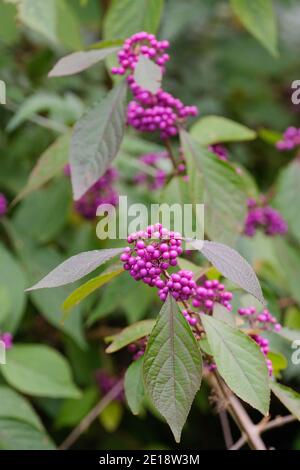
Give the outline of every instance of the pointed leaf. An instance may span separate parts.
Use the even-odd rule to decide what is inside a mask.
[[[300,394],[288,387],[283,385],[276,382],[271,381],[270,387],[272,391],[276,396],[292,414],[294,416],[300,421]]]
[[[208,241],[197,241],[197,240],[190,243],[197,249],[198,248],[202,253],[217,269],[224,276],[247,291],[260,301],[263,305],[265,302],[259,282],[254,270],[251,266],[237,251],[232,248],[220,243]]]
[[[230,0],[234,12],[238,17],[246,28],[272,55],[277,56],[278,53],[277,48],[277,29],[276,20],[272,4],[272,0]]]
[[[58,266],[35,285],[25,290],[29,291],[44,288],[49,288],[61,286],[74,282],[82,278],[113,257],[119,254],[123,251],[123,248],[110,248],[112,249],[96,250],[85,252],[75,255],[68,259]]]
[[[124,329],[116,335],[112,336],[106,338],[106,341],[113,341],[106,350],[106,353],[111,353],[115,352],[132,343],[143,337],[148,336],[151,332],[154,326],[155,322],[154,320],[143,320],[129,326]]]
[[[252,140],[256,138],[256,133],[247,127],[227,118],[215,115],[206,116],[195,122],[191,129],[191,133],[192,137],[204,146],[219,143]]]
[[[138,415],[141,409],[142,404],[144,397],[143,371],[143,362],[145,358],[141,357],[135,361],[131,363],[126,372],[124,380],[124,387],[126,399],[129,406],[131,410],[134,415]]]
[[[14,419],[25,422],[29,424],[38,430],[43,430],[43,426],[38,416],[29,402],[22,396],[12,389],[5,385],[0,385],[0,394],[1,398],[0,403],[0,421],[4,418],[10,419]]]
[[[163,306],[149,339],[144,358],[144,379],[146,392],[157,409],[168,423],[174,435],[176,442],[180,441],[181,432],[186,420],[196,393],[200,388],[202,373],[202,362],[199,348],[189,325],[180,311],[175,300],[169,296]]]
[[[51,70],[48,75],[50,77],[55,77],[71,75],[78,73],[89,68],[98,62],[104,59],[109,55],[118,51],[120,47],[112,47],[108,48],[100,49],[95,49],[87,51],[81,51],[75,52],[64,57],[59,60]]]
[[[123,268],[115,271],[104,273],[88,281],[79,287],[69,295],[66,299],[63,304],[63,311],[68,312],[72,309],[92,293],[103,285],[107,283],[115,277],[124,272]]]
[[[71,175],[74,197],[76,201],[104,174],[111,162],[115,157],[119,149],[123,137],[125,122],[126,100],[126,93],[127,89],[126,82],[122,81],[119,85],[112,89],[104,99],[99,103],[90,108],[77,123],[74,129],[72,138],[69,158],[72,170]]]
[[[263,415],[268,415],[270,396],[269,377],[265,359],[258,345],[249,336],[217,319],[203,314],[201,319],[206,332],[209,345],[219,372],[231,390],[242,399],[260,411]]]

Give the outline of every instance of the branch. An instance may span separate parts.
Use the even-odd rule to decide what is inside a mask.
[[[255,450],[266,450],[266,446],[260,436],[260,433],[255,424],[251,420],[249,416],[239,400],[229,389],[219,375],[215,371],[215,373],[209,375],[208,378],[210,384],[216,391],[220,399],[224,403],[225,407],[228,411],[236,423],[251,448]]]
[[[76,428],[73,429],[73,430],[65,440],[59,447],[60,450],[65,450],[69,448],[78,440],[82,433],[86,431],[103,410],[116,398],[123,388],[123,379],[120,379],[115,385],[98,403],[83,419]]]
[[[229,421],[228,416],[226,410],[222,409],[219,412],[219,416],[223,433],[225,442],[226,448],[229,449],[233,446],[233,440]]]
[[[297,418],[292,415],[288,415],[286,416],[279,416],[274,419],[271,421],[264,419],[259,423],[256,426],[259,433],[261,434],[270,430],[276,428],[283,426],[286,424],[288,424],[297,420]],[[235,444],[230,447],[230,450],[237,450],[241,448],[247,441],[247,440],[244,434],[238,439],[238,440]]]

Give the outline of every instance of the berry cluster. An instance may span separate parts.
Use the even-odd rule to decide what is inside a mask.
[[[177,135],[178,131],[177,124],[184,122],[185,119],[190,116],[195,116],[199,113],[195,106],[185,106],[181,101],[170,94],[160,89],[154,96],[150,92],[138,93],[138,96],[144,96],[142,102],[136,95],[134,100],[129,103],[128,108],[127,120],[128,124],[141,132],[152,132],[159,131],[162,139],[166,139],[173,136]],[[146,95],[150,98],[146,100]]]
[[[218,280],[214,280],[206,280],[202,286],[197,287],[195,295],[192,302],[193,307],[201,309],[204,313],[211,314],[213,310],[214,303],[219,303],[226,307],[230,312],[232,308],[230,301],[234,295],[230,292],[225,290],[224,284],[221,284]]]
[[[285,151],[286,150],[291,150],[300,145],[300,128],[290,127],[284,132],[282,140],[278,141],[276,144],[277,149]]]
[[[120,67],[112,67],[111,74],[124,75],[128,69],[131,73],[135,69],[140,53],[153,60],[157,65],[162,66],[169,60],[169,55],[165,52],[169,47],[169,42],[165,40],[161,41],[157,40],[154,35],[146,32],[139,32],[124,41],[123,48],[119,51],[118,56]]]
[[[273,330],[277,332],[282,328],[280,323],[278,323],[277,319],[266,309],[264,309],[259,313],[255,307],[249,307],[247,308],[239,308],[238,312],[240,316],[246,317],[252,329],[258,329],[267,331],[271,331]],[[250,337],[259,345],[262,352],[266,357],[269,351],[269,340],[260,335],[255,333],[256,334],[250,334]],[[272,363],[270,359],[266,358],[267,368],[268,366],[269,375],[272,376],[273,370]]]
[[[0,341],[2,341],[4,343],[5,347],[7,350],[11,348],[12,348],[13,344],[13,337],[11,333],[6,332],[1,334],[0,335]]]
[[[124,269],[128,271],[135,280],[141,280],[145,283],[151,286],[155,286],[160,289],[164,286],[164,281],[160,279],[160,275],[170,267],[177,265],[177,257],[182,254],[182,246],[181,234],[175,232],[171,232],[164,228],[159,223],[147,227],[145,231],[140,231],[129,235],[127,241],[131,246],[126,247],[120,258],[124,265]]]
[[[6,214],[7,210],[7,206],[8,206],[6,197],[1,193],[0,194],[0,217]]]
[[[106,171],[106,172],[79,200],[74,203],[75,210],[83,217],[90,220],[95,218],[98,206],[102,204],[109,204],[114,206],[118,206],[118,195],[117,191],[113,188],[113,183],[117,180],[118,176],[117,170],[111,167]],[[69,165],[65,165],[64,172],[66,176],[70,176],[71,170]]]
[[[164,52],[169,46],[168,41],[158,41],[154,35],[144,32],[140,32],[127,39],[124,43],[122,50],[118,53],[118,58],[120,66],[112,68],[112,74],[124,75],[128,71],[127,81],[135,99],[128,104],[127,123],[141,132],[152,132],[159,131],[162,139],[177,135],[178,131],[177,125],[185,121],[186,117],[198,115],[198,109],[194,106],[186,106],[178,99],[161,89],[154,94],[142,88],[135,82],[133,74],[140,55],[144,55],[152,60],[164,70],[164,65],[169,59],[169,55]]]
[[[192,295],[194,295],[196,287],[196,283],[193,279],[193,272],[186,270],[181,270],[177,272],[172,274],[168,279],[164,281],[164,286],[158,290],[159,296],[162,301],[165,301],[169,293],[178,301],[185,301],[189,300]]]
[[[254,199],[248,199],[248,212],[245,223],[244,232],[246,236],[253,237],[255,234],[257,229],[262,228],[265,234],[269,236],[273,236],[277,234],[284,235],[287,231],[287,225],[285,221],[281,215],[278,211],[269,206],[259,206]]]

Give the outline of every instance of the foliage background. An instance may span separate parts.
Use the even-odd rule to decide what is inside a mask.
[[[252,142],[229,145],[231,160],[246,167],[253,177],[251,193],[274,191],[277,195],[274,201],[290,224],[290,231],[286,240],[276,240],[260,235],[253,240],[239,239],[239,249],[253,263],[260,277],[271,311],[287,326],[300,329],[300,227],[297,218],[300,208],[300,189],[288,184],[278,192],[278,179],[293,159],[294,153],[281,153],[273,147],[277,136],[289,125],[299,126],[299,106],[291,104],[291,82],[299,78],[300,6],[296,0],[276,1],[275,5],[279,29],[279,57],[273,57],[242,27],[225,0],[200,1],[166,0],[157,36],[171,41],[170,55],[164,87],[188,104],[198,105],[201,115],[217,114],[231,118],[258,131],[260,137]],[[62,174],[12,207],[0,226],[0,330],[13,332],[15,343],[46,344],[58,350],[69,361],[76,385],[84,391],[84,399],[27,396],[52,439],[58,445],[98,400],[101,394],[95,378],[97,369],[105,369],[116,376],[121,374],[129,363],[129,355],[124,351],[112,356],[106,355],[103,337],[121,327],[141,319],[155,317],[161,305],[149,288],[142,286],[135,290],[131,279],[116,280],[83,303],[62,326],[60,306],[70,289],[64,288],[25,295],[24,289],[64,259],[75,253],[106,246],[95,239],[95,224],[81,220],[73,211],[70,183]],[[104,63],[100,63],[87,71],[71,77],[48,79],[47,74],[57,60],[64,54],[100,40],[104,35],[115,34],[110,29],[105,32],[105,18],[110,2],[95,0],[64,0],[55,4],[62,22],[52,29],[52,23],[37,12],[16,21],[16,5],[0,1],[0,78],[7,83],[8,106],[0,106],[0,189],[11,202],[25,185],[31,170],[42,153],[79,118],[85,108],[103,96],[112,83]],[[114,403],[81,438],[76,447],[94,449],[168,449],[176,447],[167,426],[149,409],[138,418],[132,415],[125,404]],[[208,392],[204,387],[197,396],[184,431],[180,447],[198,449],[224,448],[224,443],[218,417],[209,404]],[[116,163],[122,175],[119,185],[120,194],[129,194],[132,199],[150,202],[151,196],[130,183],[134,158],[160,142],[138,137],[129,131]],[[297,423],[266,434],[266,443],[282,449],[291,448],[300,449],[300,432]],[[23,439],[32,429],[17,432],[18,426],[25,425],[20,416],[5,416],[0,407],[0,448],[8,446],[6,438],[1,441],[1,430],[11,422],[10,445],[25,445]],[[284,373],[286,381],[299,390],[299,368],[290,364]],[[285,191],[293,187],[293,208],[286,200]],[[285,412],[276,400],[273,405],[273,415]],[[47,2],[44,12],[46,18],[52,18],[48,8],[56,2]],[[285,344],[275,344],[274,348],[290,354]],[[5,379],[1,374],[0,384],[5,384]],[[139,10],[142,2],[134,2]]]

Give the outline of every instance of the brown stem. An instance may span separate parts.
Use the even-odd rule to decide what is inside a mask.
[[[229,421],[227,412],[223,409],[222,408],[219,412],[219,416],[223,433],[225,442],[226,448],[229,449],[233,446],[233,440]]]
[[[73,429],[73,430],[60,446],[59,449],[61,450],[65,450],[69,448],[76,442],[83,432],[84,432],[89,428],[92,423],[107,406],[116,398],[123,388],[123,379],[120,379],[115,385],[98,403],[83,419],[76,428]]]
[[[245,434],[246,440],[251,448],[255,450],[266,450],[265,445],[260,436],[260,433],[255,424],[251,420],[241,403],[238,399],[229,389],[218,374],[219,373],[214,372],[208,376],[209,383],[216,391],[220,398],[220,400],[224,402],[226,408],[236,423],[240,430],[243,436]]]
[[[297,420],[297,418],[291,415],[281,417],[280,415],[271,421],[264,419],[257,425],[256,426],[260,434],[272,429],[283,426],[286,424],[288,424]],[[247,441],[247,440],[244,434],[238,439],[238,440],[235,444],[230,447],[230,450],[237,450],[241,448]]]

